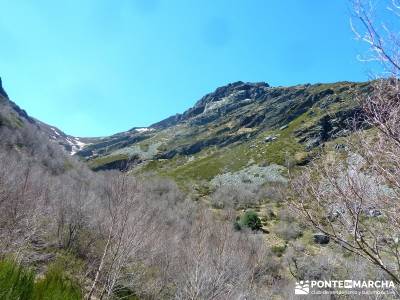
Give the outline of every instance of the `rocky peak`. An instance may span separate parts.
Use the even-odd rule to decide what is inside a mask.
[[[2,81],[0,76],[0,100],[6,100],[5,103],[8,106],[18,114],[18,116],[22,118],[31,123],[35,123],[34,119],[29,116],[26,112],[26,111],[22,109],[16,104],[12,101],[10,100],[2,85]]]
[[[185,121],[199,116],[201,119],[200,123],[207,122],[211,119],[215,119],[223,111],[229,110],[233,107],[244,105],[248,102],[255,100],[266,94],[270,87],[266,82],[251,83],[239,81],[218,88],[213,92],[206,95],[197,102],[194,107],[183,113],[181,121]]]
[[[239,101],[247,99],[253,99],[266,91],[269,86],[266,82],[252,83],[247,83],[239,81],[218,88],[213,92],[206,95],[202,98],[196,103],[195,107],[205,106],[207,103],[220,101],[228,97],[232,101]]]
[[[213,112],[226,106],[235,103],[247,100],[254,100],[265,94],[270,87],[268,83],[262,82],[252,83],[240,81],[237,81],[218,88],[215,91],[208,94],[201,98],[194,106],[183,113],[175,115],[152,125],[151,128],[164,128],[176,125],[177,123],[191,119],[198,116]]]
[[[4,97],[8,99],[8,95],[7,94],[3,88],[2,84],[2,80],[0,76],[0,96]]]

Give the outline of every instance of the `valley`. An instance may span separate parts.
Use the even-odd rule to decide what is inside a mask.
[[[102,291],[88,288],[88,278],[82,277],[83,270],[94,270],[102,252],[107,257],[115,251],[115,257],[103,262],[111,266],[121,254],[119,249],[109,250],[98,245],[86,245],[89,237],[100,242],[106,237],[96,237],[97,232],[93,225],[98,223],[107,231],[111,223],[122,226],[114,215],[119,214],[134,222],[132,227],[121,227],[111,236],[124,245],[126,254],[119,259],[134,259],[137,269],[137,257],[149,247],[157,247],[154,240],[160,233],[145,230],[144,235],[135,233],[138,228],[156,226],[165,231],[165,243],[169,243],[170,233],[191,231],[193,245],[199,242],[196,231],[207,225],[213,231],[224,230],[218,242],[229,243],[241,237],[258,249],[260,262],[242,268],[265,268],[253,293],[283,300],[290,294],[293,278],[336,276],[355,276],[347,265],[362,266],[366,272],[374,272],[370,265],[361,264],[357,256],[349,257],[325,234],[309,228],[290,203],[292,195],[291,177],[323,158],[335,155],[343,156],[343,151],[349,147],[355,133],[354,121],[364,119],[357,99],[371,92],[373,83],[340,82],[328,84],[300,85],[292,87],[272,87],[265,83],[250,83],[236,82],[220,88],[199,100],[191,109],[145,128],[136,128],[107,137],[91,138],[74,137],[31,117],[7,98],[3,89],[1,127],[7,156],[19,156],[25,161],[32,161],[41,174],[42,182],[34,183],[32,188],[39,184],[37,209],[63,215],[53,226],[57,233],[45,236],[39,231],[3,248],[4,254],[13,249],[21,250],[26,263],[36,265],[40,272],[72,255],[69,259],[81,265],[78,273],[69,263],[61,262],[82,289],[95,294]],[[124,271],[116,269],[120,282],[135,295],[152,295],[152,291],[144,289],[143,283],[133,286],[123,278]],[[42,230],[48,226],[46,215],[29,215]],[[186,281],[179,281],[172,290],[165,281],[158,290],[165,297]],[[47,200],[42,185],[49,181],[57,182],[51,192],[53,200]],[[77,198],[69,200],[59,193],[65,189],[63,181],[70,182],[69,193]],[[185,224],[183,228],[171,214],[184,214]],[[144,247],[134,248],[127,243],[133,238]],[[36,142],[48,149],[36,152]],[[157,281],[160,277],[143,272],[140,276],[150,276]],[[213,221],[195,221],[198,217],[216,219]],[[24,165],[29,180],[36,180]],[[8,168],[7,177],[19,171]],[[104,202],[112,206],[109,217]],[[100,217],[90,216],[90,210],[95,210]],[[144,255],[140,263],[151,264]],[[368,125],[362,125],[362,132],[369,132]],[[152,221],[145,216],[155,215],[159,216]],[[165,255],[161,248],[155,257]],[[238,245],[232,244],[229,251],[237,249]],[[185,254],[190,250],[179,244]],[[272,288],[271,282],[278,283],[278,288]],[[15,233],[22,232],[28,228],[21,227]],[[232,237],[225,241],[227,230]],[[144,218],[142,224],[134,218]],[[321,270],[321,265],[326,265],[326,271]],[[30,201],[23,196],[21,201]]]
[[[367,1],[206,1],[71,1],[54,2],[48,1],[5,1],[1,2],[0,91],[0,300],[283,300],[314,299],[375,300],[400,299],[400,72],[399,29],[400,5],[397,0]]]

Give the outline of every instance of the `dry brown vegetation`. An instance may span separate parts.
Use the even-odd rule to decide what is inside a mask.
[[[65,251],[84,261],[83,288],[88,299],[108,299],[127,292],[142,298],[155,299],[223,299],[258,298],[268,292],[267,284],[273,282],[276,274],[267,267],[271,260],[261,236],[245,232],[236,232],[233,228],[234,217],[227,212],[216,218],[208,208],[187,199],[171,181],[160,179],[143,181],[119,172],[94,173],[83,164],[69,157],[50,143],[27,121],[20,127],[0,126],[1,153],[0,162],[0,258],[9,255],[30,265],[45,266],[52,260],[52,254]],[[0,112],[3,119],[15,116],[4,106]]]

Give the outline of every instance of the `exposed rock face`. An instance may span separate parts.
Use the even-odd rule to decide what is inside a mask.
[[[191,118],[204,112],[209,112],[221,108],[231,107],[237,108],[241,106],[240,102],[245,101],[242,105],[248,104],[253,100],[257,99],[265,95],[268,90],[269,85],[263,82],[261,83],[246,83],[239,81],[216,89],[215,92],[208,94],[198,101],[195,106],[184,113],[182,118],[183,120]]]
[[[246,83],[239,81],[216,89],[215,91],[204,96],[191,108],[186,111],[182,114],[177,114],[157,123],[153,124],[151,127],[159,129],[169,127],[203,114],[204,116],[197,121],[197,125],[203,125],[218,118],[219,114],[219,109],[222,109],[226,112],[230,110],[233,110],[245,105],[250,104],[251,100],[259,98],[267,92],[269,85],[263,82],[259,83]]]
[[[344,136],[348,134],[353,130],[354,122],[352,121],[358,120],[358,124],[362,122],[361,109],[357,107],[349,108],[351,109],[336,112],[330,115],[326,115],[321,118],[318,123],[312,125],[312,126],[296,131],[296,135],[299,139],[300,142],[305,144],[308,150],[320,145],[329,140],[337,137]]]

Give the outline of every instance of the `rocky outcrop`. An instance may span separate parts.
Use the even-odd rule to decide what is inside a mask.
[[[181,122],[192,120],[193,124],[198,125],[203,125],[216,120],[224,113],[237,109],[242,106],[250,104],[250,100],[258,99],[267,93],[269,86],[266,82],[254,83],[246,83],[239,81],[216,89],[215,91],[204,96],[191,108],[186,111],[182,114],[177,114],[152,125],[151,128],[161,129],[173,126]]]
[[[8,96],[4,89],[2,85],[2,80],[0,76],[0,96],[4,97],[4,98],[8,99]]]
[[[322,144],[325,142],[338,137],[345,136],[352,132],[354,130],[354,126],[358,127],[361,126],[365,127],[368,124],[363,124],[363,120],[361,110],[359,107],[353,107],[350,109],[336,112],[335,114],[322,116],[317,123],[312,125],[312,126],[296,130],[296,135],[299,139],[299,142],[305,144],[307,151]]]
[[[330,237],[326,235],[323,233],[317,233],[313,235],[314,241],[317,244],[324,245],[329,243],[330,241]]]

